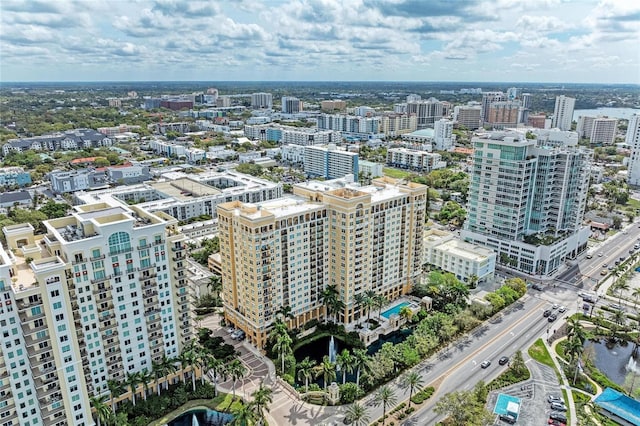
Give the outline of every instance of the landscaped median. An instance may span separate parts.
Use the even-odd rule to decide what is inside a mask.
[[[413,395],[410,400],[413,405],[403,402],[397,405],[386,414],[384,420],[382,417],[370,424],[373,426],[381,425],[394,426],[396,422],[400,423],[419,408],[421,404],[430,398],[434,394],[435,389],[432,385],[421,390]],[[391,420],[388,422],[385,420]]]

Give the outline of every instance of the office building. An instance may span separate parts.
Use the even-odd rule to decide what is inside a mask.
[[[617,119],[600,116],[596,117],[584,116],[579,116],[576,130],[580,138],[588,138],[591,144],[601,144],[612,145],[615,141],[615,137],[617,130]]]
[[[586,204],[592,151],[579,147],[549,147],[539,143],[534,139],[526,139],[524,134],[516,132],[503,132],[472,140],[475,149],[467,209],[468,215],[461,236],[466,241],[493,249],[497,253],[499,262],[503,265],[528,274],[552,275],[566,261],[574,258],[586,249],[590,230],[582,226],[583,217]]]
[[[562,130],[571,130],[572,123],[575,103],[575,98],[568,97],[561,95],[556,97],[555,105],[554,110],[554,115],[552,119],[552,123],[551,127],[556,127]]]
[[[631,155],[629,160],[628,173],[628,185],[640,186],[640,114],[634,114],[629,120],[627,131],[625,139],[625,144],[631,147]]]
[[[233,202],[223,204],[218,207],[220,246],[225,318],[231,324],[246,332],[248,341],[259,348],[263,348],[280,307],[290,307],[293,318],[288,321],[290,327],[301,327],[310,320],[323,320],[326,310],[321,294],[328,285],[335,286],[345,309],[335,314],[337,323],[348,324],[364,316],[364,309],[355,303],[355,296],[370,290],[391,300],[409,292],[422,273],[423,241],[427,187],[422,185],[384,178],[374,180],[371,186],[357,186],[346,181],[309,182],[293,186],[294,196],[257,204]]]
[[[452,273],[460,280],[468,284],[474,275],[479,283],[484,282],[493,278],[495,273],[496,255],[494,251],[485,247],[468,243],[461,240],[451,233],[433,229],[424,232],[424,263],[432,265],[444,271]]]
[[[36,235],[30,224],[6,226],[2,229],[11,253],[0,248],[0,326],[4,335],[0,342],[0,364],[3,424],[24,425],[93,425],[89,397],[109,395],[108,380],[124,382],[128,373],[151,371],[153,362],[158,362],[164,357],[177,357],[193,336],[192,297],[186,283],[184,237],[173,230],[178,221],[164,214],[156,215],[112,200],[113,204],[99,203],[77,206],[70,216],[44,221],[45,235]],[[115,402],[132,397],[129,390],[115,398]],[[144,387],[140,385],[135,390],[140,398]]]
[[[0,188],[4,188],[13,186],[22,187],[30,185],[32,184],[31,176],[29,172],[25,172],[22,167],[13,166],[9,167],[0,168]]]
[[[259,93],[255,93],[251,94],[251,109],[272,109],[273,105],[272,93],[265,93],[261,92]]]
[[[342,138],[340,132],[333,130],[323,130],[315,128],[303,128],[288,126],[284,126],[275,124],[251,125],[244,126],[244,132],[245,136],[251,139],[278,142],[281,144],[312,145],[335,144],[342,142]]]
[[[418,171],[427,173],[435,169],[446,167],[446,162],[443,162],[440,154],[417,150],[413,150],[405,148],[392,148],[387,150],[387,165],[393,167]]]
[[[295,114],[300,112],[303,110],[302,103],[298,98],[285,96],[281,98],[281,109],[283,114]]]
[[[305,147],[304,158],[304,171],[308,176],[317,177],[323,177],[326,179],[334,179],[341,178],[349,174],[357,177],[359,173],[358,153],[346,151],[333,145],[322,146],[314,145]]]
[[[502,102],[507,100],[507,99],[503,92],[499,91],[500,92],[489,92],[483,93],[481,104],[481,120],[483,124],[488,121],[489,116],[490,104],[494,102]]]
[[[454,108],[453,121],[457,123],[458,127],[464,127],[469,130],[475,130],[481,127],[481,106],[455,106]]]

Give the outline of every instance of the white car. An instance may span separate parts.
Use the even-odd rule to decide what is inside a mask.
[[[564,306],[560,306],[558,310],[560,313],[564,313],[566,311],[566,307]]]

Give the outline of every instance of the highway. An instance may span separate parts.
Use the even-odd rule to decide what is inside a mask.
[[[502,314],[498,321],[486,324],[478,331],[441,353],[437,362],[430,364],[422,371],[425,384],[438,384],[436,393],[412,416],[400,424],[410,426],[433,424],[443,419],[432,411],[438,400],[445,394],[457,390],[469,390],[480,380],[488,382],[496,377],[508,367],[499,365],[497,361],[503,354],[511,358],[518,349],[525,351],[537,338],[545,338],[559,326],[565,318],[582,308],[582,300],[577,293],[593,290],[598,281],[604,277],[599,274],[605,264],[613,265],[621,256],[628,257],[629,251],[637,243],[640,232],[637,225],[633,224],[623,233],[618,234],[596,248],[589,250],[593,258],[587,259],[586,254],[582,254],[579,260],[557,276],[553,283],[546,283],[544,291],[529,290],[527,294],[515,308]],[[554,322],[550,323],[541,315],[544,310],[550,308],[554,304],[564,305],[569,309]],[[480,367],[480,363],[485,360],[492,360],[491,366],[485,370]],[[600,289],[599,295],[606,293],[606,285]],[[397,395],[401,398],[405,395]]]

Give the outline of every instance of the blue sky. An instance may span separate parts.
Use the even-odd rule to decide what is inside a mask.
[[[640,0],[293,0],[289,1],[259,0],[186,1],[176,0],[2,0],[0,4],[0,81],[39,81],[242,80],[258,81],[265,80],[507,81],[601,83],[640,83]]]

